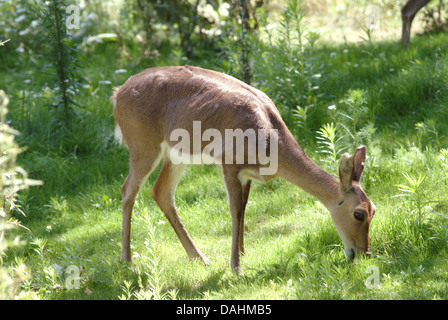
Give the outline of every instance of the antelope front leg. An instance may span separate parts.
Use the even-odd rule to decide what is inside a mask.
[[[231,267],[232,271],[238,274],[242,274],[242,270],[240,260],[240,252],[244,252],[244,222],[245,206],[247,202],[247,198],[249,193],[250,184],[248,182],[243,186],[238,176],[238,172],[237,168],[230,166],[223,166],[223,174],[229,200],[229,205],[232,221],[232,236],[231,259]]]
[[[410,37],[410,28],[411,22],[409,18],[410,17],[404,17],[403,15],[402,22],[402,47],[406,49],[409,43]]]
[[[244,224],[245,210],[247,203],[250,190],[251,182],[251,180],[247,180],[247,182],[243,185],[242,186],[242,194],[243,208],[243,212],[241,216],[240,226],[239,233],[239,250],[241,254],[245,254],[246,253],[244,245],[244,231],[245,229]]]
[[[154,165],[157,155],[149,155],[141,158],[144,159],[137,162],[131,158],[130,163],[130,170],[129,174],[121,188],[122,200],[122,210],[123,214],[122,227],[122,261],[131,262],[130,240],[132,211],[134,206],[135,200],[141,186],[145,183],[148,176],[154,167]]]
[[[402,44],[404,48],[407,48],[410,40],[410,31],[413,20],[417,12],[431,0],[408,0],[401,10],[402,18]]]

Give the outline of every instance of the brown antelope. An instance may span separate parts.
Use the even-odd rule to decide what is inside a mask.
[[[402,20],[402,44],[404,48],[407,48],[410,40],[410,31],[413,20],[417,12],[427,4],[431,0],[408,0],[401,10]]]
[[[170,223],[190,258],[198,258],[208,264],[207,258],[195,245],[181,220],[175,207],[174,194],[186,165],[190,163],[200,163],[197,158],[201,158],[203,163],[220,163],[227,192],[232,223],[231,269],[241,274],[240,253],[245,253],[243,241],[244,233],[244,215],[252,179],[262,183],[276,177],[281,177],[303,189],[321,201],[329,210],[335,226],[344,244],[346,256],[352,258],[358,253],[369,253],[369,226],[375,212],[375,207],[360,186],[361,175],[366,157],[366,147],[358,148],[352,156],[347,153],[341,157],[338,180],[323,170],[309,158],[298,144],[282,119],[278,110],[266,94],[226,74],[191,66],[177,67],[160,67],[147,69],[129,78],[113,95],[116,136],[122,139],[130,153],[130,172],[121,189],[123,214],[122,237],[122,260],[131,261],[130,242],[131,215],[137,193],[163,157],[163,166],[150,193]],[[179,137],[186,138],[189,145],[193,144],[192,150],[183,144],[180,149]],[[243,147],[233,144],[235,138],[243,142]],[[196,137],[203,138],[199,142],[195,141]]]

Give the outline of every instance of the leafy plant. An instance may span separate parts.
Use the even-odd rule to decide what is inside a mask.
[[[432,5],[430,4],[425,7],[423,11],[423,15],[422,19],[424,24],[424,33],[435,33],[445,31],[448,25],[448,8],[447,1],[443,0],[439,0],[437,5]]]
[[[57,118],[67,126],[70,124],[70,119],[73,112],[72,106],[76,103],[73,97],[78,91],[78,86],[75,80],[76,66],[78,60],[76,56],[77,52],[69,43],[74,44],[69,39],[66,26],[67,16],[66,9],[67,5],[65,0],[56,0],[46,3],[42,3],[36,7],[48,31],[47,37],[48,49],[48,54],[51,59],[51,63],[56,75],[56,85],[55,89],[59,93],[57,99],[56,104],[58,113]]]
[[[117,297],[121,300],[132,300],[133,296],[134,296],[133,291],[134,288],[133,285],[132,281],[124,280],[123,283],[123,285],[121,285],[122,292],[121,296]]]
[[[396,185],[403,194],[396,195],[396,197],[407,197],[409,202],[414,203],[417,211],[417,223],[422,224],[423,215],[424,213],[423,209],[427,203],[427,197],[428,189],[424,187],[423,183],[426,179],[426,175],[419,173],[418,177],[414,177],[404,172],[403,171],[403,175],[408,183]]]
[[[16,198],[19,191],[27,188],[33,185],[40,185],[40,181],[28,179],[28,174],[24,169],[16,165],[17,156],[24,150],[15,143],[15,136],[19,133],[9,126],[6,121],[7,107],[9,100],[4,91],[0,89],[0,280],[0,299],[8,299],[21,298],[23,294],[19,292],[19,284],[27,278],[23,265],[16,269],[15,274],[11,275],[3,265],[3,257],[8,249],[12,247],[23,245],[23,243],[18,236],[11,239],[10,231],[21,225],[19,221],[12,217],[13,212],[19,212],[23,214],[23,211],[16,211]]]
[[[415,124],[415,128],[417,131],[417,140],[418,146],[420,149],[425,145],[431,144],[434,143],[437,147],[440,143],[440,140],[439,133],[438,133],[436,121],[433,119],[427,119],[426,121],[420,122]]]
[[[319,148],[318,152],[329,158],[329,162],[332,164],[336,163],[339,159],[340,155],[344,149],[340,146],[340,142],[343,137],[338,133],[337,128],[333,123],[330,124],[326,124],[317,132],[318,136],[317,137]]]
[[[315,119],[311,118],[310,108],[316,105],[317,97],[320,93],[320,83],[322,79],[321,65],[316,63],[317,59],[314,54],[314,45],[318,38],[318,34],[307,29],[304,22],[305,12],[305,6],[301,0],[289,0],[285,8],[281,13],[281,17],[278,22],[278,26],[274,29],[268,22],[265,8],[259,8],[258,13],[260,24],[260,34],[255,40],[255,49],[252,53],[253,61],[254,81],[273,99],[287,125],[300,136],[306,136],[305,130],[295,130],[295,123],[296,110],[307,113],[308,123],[312,124]],[[262,39],[268,37],[268,42]],[[313,140],[306,137],[306,141]]]
[[[341,109],[343,110],[337,112],[339,119],[338,125],[342,127],[345,131],[346,135],[350,137],[352,141],[354,148],[358,147],[360,142],[359,135],[359,131],[363,123],[365,123],[366,118],[368,111],[366,104],[367,100],[366,98],[367,94],[365,91],[356,89],[357,90],[349,90],[345,97],[341,102],[342,106]]]
[[[139,300],[171,300],[176,299],[177,290],[169,290],[164,292],[166,284],[166,281],[164,277],[164,268],[161,266],[160,257],[158,253],[156,237],[156,229],[146,211],[145,209],[142,217],[146,226],[148,237],[144,240],[145,252],[138,256],[138,263],[136,267],[138,275],[138,282],[140,290],[131,294],[132,282],[125,282],[122,287],[123,293],[120,299],[130,300],[132,296]],[[146,276],[146,281],[143,280],[142,273]]]
[[[241,21],[240,31],[241,55],[242,79],[247,83],[250,84],[252,78],[250,65],[249,60],[249,56],[250,48],[248,36],[250,30],[247,29],[248,23],[248,1],[240,0],[238,2],[238,10],[239,18]]]
[[[254,54],[258,36],[257,31],[252,28],[249,19],[249,1],[235,0],[230,8],[229,16],[226,22],[221,28],[220,46],[222,51],[220,54],[221,60],[221,68],[226,72],[232,74],[246,83],[251,84],[253,75],[252,66],[255,60]]]
[[[293,111],[293,117],[294,123],[299,140],[302,141],[304,145],[308,145],[313,140],[311,124],[310,125],[311,112],[313,105],[309,105],[304,107],[297,106]]]

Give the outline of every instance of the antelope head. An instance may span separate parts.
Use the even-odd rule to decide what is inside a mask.
[[[345,254],[349,258],[354,258],[355,254],[362,253],[370,255],[369,246],[369,227],[376,210],[374,205],[367,196],[363,190],[360,184],[361,175],[364,167],[363,163],[366,159],[366,149],[363,145],[355,151],[354,155],[350,155],[346,152],[341,158],[339,168],[339,177],[340,181],[339,192],[339,198],[336,205],[330,209],[332,219],[339,235],[343,241]]]

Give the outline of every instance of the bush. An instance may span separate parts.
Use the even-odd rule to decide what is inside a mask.
[[[260,40],[255,43],[258,50],[254,50],[254,82],[273,99],[280,111],[285,122],[290,128],[294,128],[293,122],[294,118],[294,110],[306,110],[311,113],[315,106],[320,89],[321,72],[314,54],[314,45],[318,38],[317,34],[306,29],[303,20],[305,13],[303,3],[298,0],[290,0],[282,13],[282,18],[277,28],[273,29],[267,23],[266,13],[263,8],[258,9],[262,31],[260,39],[265,36],[267,41]],[[308,137],[307,132],[308,128],[303,129],[302,136]]]
[[[15,269],[12,276],[7,268],[3,266],[3,258],[8,248],[19,245],[22,243],[18,237],[10,238],[8,231],[16,228],[20,225],[18,221],[11,218],[12,212],[18,212],[24,214],[16,204],[17,191],[27,188],[32,185],[39,185],[39,181],[28,179],[26,171],[20,167],[16,165],[16,159],[18,154],[23,150],[15,143],[14,138],[18,133],[6,123],[5,119],[7,112],[8,98],[3,90],[0,90],[0,299],[12,299],[30,297],[25,293],[19,291],[20,282],[26,278],[25,266],[21,265]]]

